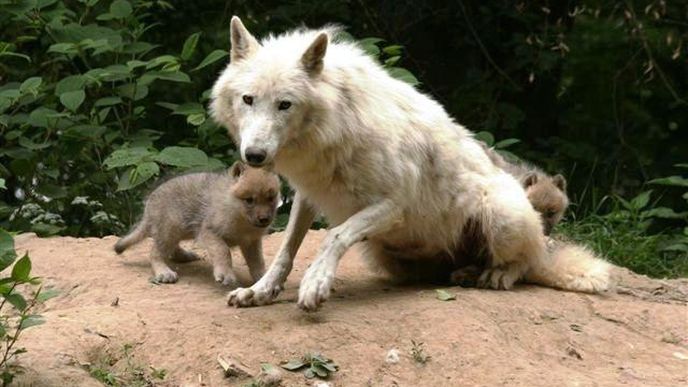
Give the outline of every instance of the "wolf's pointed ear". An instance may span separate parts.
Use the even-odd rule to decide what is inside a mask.
[[[247,58],[250,55],[258,49],[261,45],[257,41],[244,26],[239,17],[233,16],[231,20],[230,32],[231,40],[231,62]]]
[[[328,38],[327,33],[321,32],[304,53],[301,59],[301,62],[307,72],[312,75],[319,73],[323,67],[323,59],[326,53],[328,44]]]
[[[241,176],[244,172],[246,167],[244,163],[241,161],[237,161],[231,166],[230,171],[230,173],[233,178],[237,178]]]
[[[524,188],[527,188],[537,183],[538,179],[537,173],[533,172],[531,172],[522,178],[522,184]]]
[[[558,174],[553,177],[553,181],[554,183],[560,190],[565,192],[566,190],[566,179],[560,174]]]

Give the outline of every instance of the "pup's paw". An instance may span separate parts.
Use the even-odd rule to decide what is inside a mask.
[[[328,269],[325,265],[319,264],[316,261],[307,271],[301,282],[299,290],[298,307],[305,311],[311,312],[317,310],[321,304],[329,298],[334,277],[334,273]]]
[[[214,267],[213,273],[215,280],[225,286],[228,286],[234,289],[238,287],[239,283],[232,269],[228,267]]]
[[[156,283],[173,283],[177,282],[178,278],[177,273],[168,267],[169,268],[162,268],[155,271],[153,276],[152,281]]]
[[[228,293],[227,302],[229,306],[241,307],[265,305],[272,302],[282,290],[282,286],[277,284],[262,285],[260,281],[249,288],[238,288]]]

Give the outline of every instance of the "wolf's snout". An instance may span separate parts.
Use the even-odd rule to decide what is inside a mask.
[[[260,166],[265,160],[267,155],[266,151],[260,148],[256,147],[247,147],[244,154],[246,162],[247,162],[252,166]]]

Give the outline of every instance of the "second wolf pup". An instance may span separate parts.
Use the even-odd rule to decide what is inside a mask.
[[[149,236],[153,238],[154,244],[150,254],[150,259],[155,281],[165,283],[177,282],[177,273],[167,265],[166,260],[170,259],[177,262],[186,262],[198,259],[195,255],[180,248],[179,241],[194,238],[207,250],[209,258],[213,265],[213,272],[215,280],[231,287],[237,287],[238,283],[232,268],[230,247],[239,246],[254,281],[258,280],[264,271],[261,239],[274,218],[279,198],[279,179],[276,174],[260,169],[250,168],[238,160],[226,173],[194,173],[177,177],[165,182],[153,191],[146,200],[144,214],[140,222],[130,233],[119,240],[114,247],[115,253],[120,254],[129,247]]]
[[[522,185],[532,206],[541,216],[545,235],[549,235],[553,229],[561,220],[569,204],[569,200],[566,191],[566,180],[560,173],[553,176],[549,175],[536,166],[523,162],[509,162],[495,150],[481,143],[491,161],[498,167],[515,177]]]

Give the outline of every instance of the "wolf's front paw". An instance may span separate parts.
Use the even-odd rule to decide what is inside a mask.
[[[313,311],[317,310],[319,306],[329,298],[334,276],[333,272],[329,271],[324,265],[320,265],[316,262],[309,268],[301,282],[299,290],[298,307],[305,311]]]
[[[485,288],[490,288],[496,290],[508,290],[512,288],[515,283],[521,277],[521,271],[519,265],[513,264],[509,264],[487,269],[482,273],[477,283],[478,287]]]
[[[271,303],[282,290],[282,285],[263,286],[260,281],[249,288],[238,288],[228,293],[227,303],[229,306],[242,307],[264,305]]]

